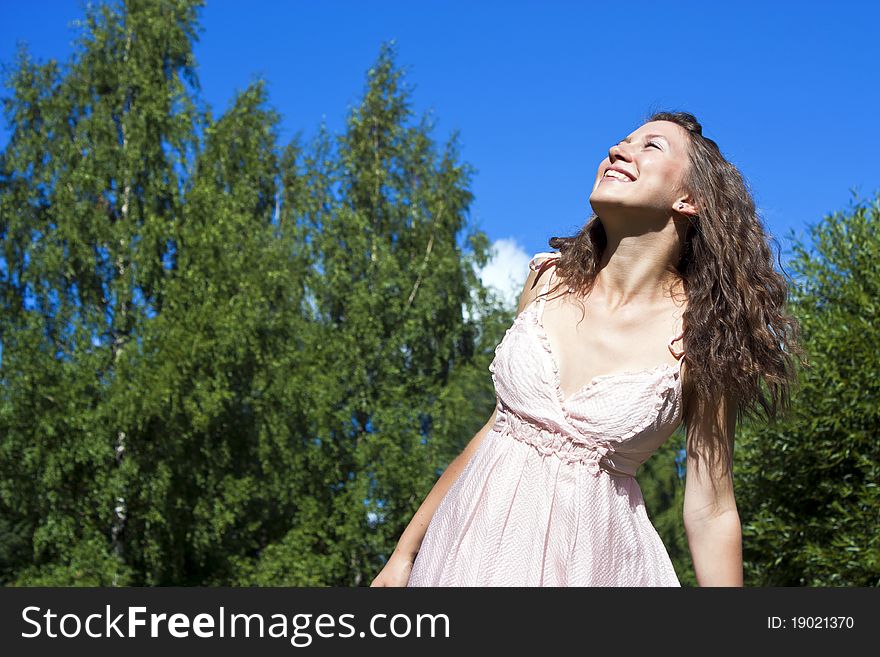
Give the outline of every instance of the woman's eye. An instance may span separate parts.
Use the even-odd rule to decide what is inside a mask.
[[[659,150],[659,146],[657,143],[653,142],[648,142],[647,146],[654,146],[658,148]]]

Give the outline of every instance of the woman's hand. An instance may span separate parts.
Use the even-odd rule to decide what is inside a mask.
[[[415,559],[415,555],[408,554],[400,552],[396,548],[380,573],[375,577],[370,586],[373,587],[406,587],[408,583],[413,563]]]

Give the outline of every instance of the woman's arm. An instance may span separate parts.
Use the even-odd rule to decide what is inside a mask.
[[[684,523],[698,586],[743,586],[741,526],[734,495],[732,473],[734,439],[736,420],[736,402],[728,394],[717,407],[713,408],[696,400],[697,412],[691,426],[687,427],[687,457],[684,508]]]
[[[497,413],[497,407],[486,423],[469,442],[461,453],[449,464],[422,503],[398,541],[395,552],[414,559],[419,549],[429,524],[437,508],[449,489],[459,476],[495,422]]]
[[[686,526],[686,530],[698,585],[702,587],[712,586],[743,587],[742,553],[742,538],[740,520],[735,509],[701,522],[693,521]]]
[[[447,467],[412,518],[382,570],[371,582],[370,587],[407,587],[415,559],[431,519],[440,503],[495,421],[496,414],[494,410],[489,420],[471,440],[462,452]]]

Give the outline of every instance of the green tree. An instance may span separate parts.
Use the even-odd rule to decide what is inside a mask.
[[[458,244],[469,202],[469,167],[459,162],[454,136],[438,155],[427,119],[410,126],[409,95],[393,62],[393,44],[385,45],[369,74],[366,93],[336,145],[323,127],[309,149],[298,134],[284,150],[277,147],[277,114],[269,108],[264,85],[258,81],[239,94],[219,121],[200,108],[192,49],[199,1],[131,1],[89,9],[76,53],[64,72],[55,62],[37,66],[22,52],[8,83],[13,93],[4,102],[12,137],[0,157],[0,227],[3,237],[0,436],[0,578],[16,585],[363,584],[373,576],[439,473],[480,426],[495,402],[487,366],[510,315],[481,285],[474,272],[489,256],[485,234],[473,230]]]
[[[22,51],[8,84],[13,94],[3,102],[12,134],[2,157],[0,204],[5,265],[2,284],[3,394],[0,409],[2,487],[0,493],[3,516],[32,537],[32,567],[19,572],[18,581],[25,583],[125,583],[130,575],[123,536],[130,492],[125,471],[130,449],[129,428],[137,421],[112,402],[121,396],[138,394],[115,374],[136,343],[139,325],[149,314],[161,312],[164,301],[165,261],[172,253],[182,194],[180,175],[193,148],[197,115],[190,100],[194,77],[191,45],[196,3],[170,0],[161,3],[129,2],[119,8],[89,7],[76,54],[64,73],[55,61],[38,66]]]
[[[298,242],[309,265],[302,282],[310,306],[308,351],[314,369],[306,391],[317,454],[309,463],[312,477],[297,496],[301,506],[286,538],[268,547],[250,569],[241,567],[243,583],[307,584],[310,572],[335,585],[364,585],[378,572],[403,529],[443,469],[490,414],[495,399],[487,369],[503,326],[512,318],[488,297],[474,273],[488,258],[488,242],[479,230],[466,236],[467,254],[456,239],[466,226],[466,212],[473,195],[467,188],[471,169],[458,161],[455,133],[439,155],[429,133],[433,126],[427,118],[409,126],[411,94],[394,62],[395,43],[383,43],[377,62],[370,68],[364,98],[349,114],[346,131],[334,142],[322,128],[308,153],[292,143],[285,154],[285,162],[305,161],[301,169],[286,167],[282,224],[300,226]]]
[[[125,365],[125,377],[144,393],[124,399],[126,417],[137,418],[137,460],[132,459],[131,482],[138,485],[131,504],[140,510],[128,520],[132,564],[149,584],[223,584],[238,573],[238,559],[255,552],[286,528],[295,509],[290,497],[289,471],[309,472],[299,464],[304,455],[294,439],[303,432],[301,396],[294,394],[307,375],[296,348],[302,321],[299,311],[301,263],[280,233],[277,218],[280,163],[276,146],[277,115],[266,106],[264,84],[256,83],[235,98],[230,109],[216,123],[208,119],[203,150],[199,153],[184,204],[176,263],[167,283],[167,302],[162,312],[144,326],[142,346]]]
[[[856,203],[849,212],[833,213],[811,228],[813,250],[809,250],[795,238],[792,266],[797,275],[792,304],[800,323],[809,366],[801,369],[790,416],[772,425],[748,427],[738,438],[737,492],[744,533],[744,562],[747,586],[880,586],[880,493],[877,486],[880,479],[880,375],[878,301],[880,294],[880,198],[870,203]]]

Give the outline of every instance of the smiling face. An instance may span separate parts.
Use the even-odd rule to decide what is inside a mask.
[[[599,165],[593,189],[589,200],[594,211],[603,219],[624,216],[668,217],[673,213],[677,201],[685,195],[682,185],[689,166],[687,137],[683,128],[670,121],[652,121],[644,124],[625,139],[610,148],[608,155]]]

